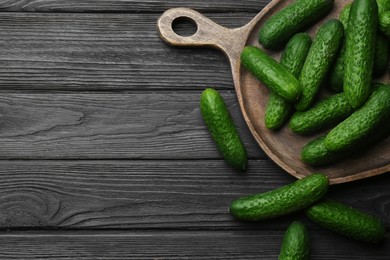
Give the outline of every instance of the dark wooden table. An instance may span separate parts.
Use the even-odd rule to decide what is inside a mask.
[[[265,222],[249,224],[236,221],[228,214],[228,205],[234,199],[247,194],[262,192],[290,183],[294,180],[268,159],[255,142],[245,124],[237,104],[228,62],[219,51],[195,48],[172,48],[161,41],[156,30],[156,19],[168,8],[182,6],[194,8],[226,27],[237,27],[245,24],[267,4],[268,0],[224,1],[196,0],[179,1],[125,0],[9,0],[0,2],[0,216],[0,259],[48,258],[53,259],[277,259],[284,230],[295,219],[306,224],[311,235],[313,259],[390,259],[390,237],[378,245],[365,244],[342,237],[319,227],[300,213]],[[227,167],[215,147],[200,117],[199,97],[204,87],[213,87],[222,92],[247,147],[250,158],[248,173],[242,174]],[[329,196],[377,215],[390,225],[390,175],[386,174],[375,178],[331,187]],[[191,26],[178,24],[177,32],[189,33]]]

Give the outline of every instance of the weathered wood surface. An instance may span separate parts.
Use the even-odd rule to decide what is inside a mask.
[[[228,207],[231,201],[245,195],[268,191],[292,182],[293,178],[277,168],[268,160],[249,161],[249,171],[244,175],[227,167],[223,161],[216,160],[156,161],[36,161],[0,161],[0,226],[6,229],[29,228],[104,229],[176,229],[191,230],[195,229],[210,230],[245,229],[262,231],[283,229],[294,219],[299,219],[312,229],[320,230],[321,228],[307,219],[302,212],[286,217],[254,224],[244,223],[233,219],[228,212]],[[382,175],[357,184],[347,184],[331,187],[328,196],[378,216],[390,227],[390,197],[387,190],[390,185],[390,175]]]
[[[176,48],[166,45],[159,37],[156,28],[157,19],[162,14],[71,14],[31,13],[0,13],[0,89],[61,90],[165,90],[170,89],[181,90],[202,89],[209,86],[219,89],[233,89],[232,78],[229,65],[223,54],[216,50],[208,49],[200,49]],[[235,27],[242,26],[251,19],[256,13],[245,13],[217,14],[213,13],[206,16],[228,27]],[[178,28],[178,32],[185,32],[189,27],[183,26]]]
[[[244,0],[240,1],[230,0],[219,1],[197,0],[188,0],[184,1],[176,0],[166,0],[162,1],[146,0],[90,0],[9,0],[0,2],[0,11],[44,12],[104,12],[102,13],[113,12],[125,13],[132,12],[161,12],[167,9],[180,6],[185,7],[196,8],[202,11],[209,12],[238,12],[243,11],[247,12],[254,11],[260,11],[270,0]]]
[[[294,220],[301,220],[308,226],[313,242],[313,259],[387,259],[390,254],[389,235],[381,245],[369,245],[350,240],[323,229],[310,221],[301,213],[261,223],[252,224],[235,221],[227,212],[230,201],[240,196],[269,190],[291,182],[294,178],[285,173],[270,161],[258,147],[245,125],[237,104],[228,62],[219,51],[193,48],[172,48],[161,41],[156,30],[156,19],[168,8],[182,6],[195,8],[222,25],[232,28],[244,25],[270,1],[216,1],[84,0],[80,1],[38,0],[12,0],[0,2],[0,155],[0,230],[0,259],[50,258],[54,259],[276,259],[285,228]],[[243,175],[227,166],[221,159],[201,119],[198,105],[200,93],[206,87],[214,87],[221,90],[246,145],[251,159],[248,172]],[[331,187],[329,196],[377,215],[390,227],[389,173],[371,179]],[[179,26],[179,32],[189,32],[189,26]]]
[[[0,102],[1,126],[0,133],[0,159],[7,159],[148,159],[200,159],[221,158],[200,115],[199,104],[200,91],[175,93],[171,92],[113,93],[54,93],[50,94],[42,93],[0,93]],[[264,154],[253,139],[243,120],[233,92],[222,92],[237,124],[251,158],[265,158]]]
[[[277,259],[283,235],[283,231],[267,231],[263,232],[253,231],[193,231],[189,232],[173,231],[162,232],[154,231],[145,231],[71,232],[22,232],[0,233],[0,239],[2,246],[0,253],[0,259],[80,259],[84,260],[107,259],[244,259]],[[388,260],[388,249],[390,245],[389,239],[379,245],[370,245],[357,242],[325,231],[313,232],[309,230],[312,241],[312,260],[348,259],[353,260],[359,259],[364,260]]]

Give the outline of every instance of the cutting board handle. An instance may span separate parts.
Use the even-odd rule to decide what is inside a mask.
[[[216,48],[222,50],[231,62],[233,68],[239,60],[240,53],[244,47],[252,25],[251,23],[239,28],[229,29],[219,25],[196,11],[188,8],[173,8],[164,12],[158,20],[157,24],[157,28],[162,39],[169,44],[176,46],[207,46]],[[172,28],[173,24],[176,19],[187,19],[195,23],[197,30],[192,36],[180,36]]]

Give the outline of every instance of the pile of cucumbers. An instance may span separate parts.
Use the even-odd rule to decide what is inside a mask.
[[[317,137],[304,146],[301,153],[301,159],[306,163],[312,165],[320,165],[332,163],[357,150],[364,150],[388,136],[390,132],[390,86],[375,81],[386,73],[389,63],[390,11],[390,0],[353,0],[343,8],[338,19],[330,19],[321,24],[313,39],[303,31],[326,16],[334,7],[334,0],[296,0],[265,21],[259,32],[259,43],[266,49],[283,51],[279,63],[261,48],[254,46],[246,46],[241,53],[241,63],[248,70],[269,89],[269,97],[264,120],[266,127],[274,131],[278,130],[288,123],[289,129],[296,134],[305,135],[326,131],[324,135]],[[232,201],[229,212],[236,218],[245,221],[259,221],[277,217],[303,209],[310,219],[324,227],[346,236],[363,241],[376,243],[382,241],[385,235],[385,227],[379,218],[329,199],[325,198],[329,184],[327,176],[318,172],[281,188],[261,194],[252,195]],[[230,165],[243,171],[247,168],[247,153],[223,99],[217,91],[209,88],[202,93],[200,106],[202,115],[220,152]],[[295,221],[286,231],[280,254],[278,259],[309,259],[310,248],[307,229],[300,223]],[[319,94],[322,88],[328,88],[325,99]]]

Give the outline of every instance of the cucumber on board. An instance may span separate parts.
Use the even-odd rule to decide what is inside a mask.
[[[334,4],[334,0],[297,0],[270,17],[263,25],[260,29],[259,34],[259,43],[263,45],[265,48],[272,49],[277,49],[282,48],[287,41],[294,35],[299,32],[301,32],[314,23],[319,20],[331,11]]]
[[[277,94],[285,99],[286,101],[291,102],[297,101],[301,93],[301,89],[300,85],[298,81],[288,70],[278,63],[271,57],[262,50],[254,46],[246,46],[243,50],[241,54],[241,61],[245,68],[251,72],[256,78],[263,82],[266,86]]]
[[[281,57],[280,64],[288,70],[294,77],[298,77],[303,66],[304,62],[306,58],[311,45],[312,41],[310,37],[307,33],[298,33],[291,38],[287,44],[283,52]],[[292,111],[293,106],[282,97],[278,95],[271,90],[269,94],[269,99],[266,107],[265,118],[265,123],[266,127],[270,129],[275,130],[279,129],[287,120]]]
[[[358,240],[366,242],[377,243],[384,239],[385,233],[385,227],[380,219],[367,213],[332,200],[325,199],[305,210],[306,214],[309,218],[323,227],[345,236]]]
[[[346,118],[353,113],[354,109],[350,105],[344,93],[339,93],[321,100],[311,108],[303,112],[299,111],[295,112],[292,116],[289,123],[289,128],[295,133],[303,135],[310,134],[323,129],[327,127],[332,126],[340,122]]]
[[[375,131],[386,119],[390,117],[390,85],[377,85],[367,101],[361,108],[357,110],[350,116],[330,131],[325,138],[325,145],[328,150],[333,151],[344,151],[364,140],[369,136],[371,132]]]
[[[326,175],[319,173],[315,173],[295,182],[277,189],[264,193],[243,197],[232,202],[230,206],[230,213],[237,219],[245,221],[258,221],[273,218],[291,213],[305,208],[311,205],[323,197],[326,193],[329,185],[329,181]]]
[[[305,111],[311,106],[319,90],[321,84],[328,73],[329,69],[333,62],[341,46],[344,35],[344,27],[340,21],[335,19],[331,19],[321,25],[314,39],[308,55],[300,75],[299,79],[302,89],[302,94],[299,100],[295,105],[295,108],[299,111]]]
[[[335,61],[330,70],[329,77],[329,81],[330,87],[333,91],[338,92],[342,92],[343,90],[344,65],[346,47],[345,42],[345,36],[344,39],[342,45]],[[350,9],[351,7],[351,3],[344,6],[339,15],[339,19],[341,23],[342,23],[344,27],[344,31],[346,32],[349,16]],[[346,33],[344,33],[344,35],[346,35]]]
[[[236,127],[223,99],[217,91],[211,88],[207,88],[202,94],[200,100],[200,107],[202,116],[210,132],[212,137],[216,144],[218,149],[223,156],[226,162],[235,168],[244,171],[247,167],[247,153],[244,145],[237,131]]]
[[[351,7],[348,24],[348,28],[346,32],[346,49],[344,71],[344,82],[343,89],[347,96],[350,103],[355,109],[361,107],[366,101],[370,93],[370,88],[372,80],[374,61],[378,19],[378,8],[375,0],[354,0]]]
[[[288,228],[285,233],[281,249],[278,260],[310,260],[310,245],[309,236],[308,232],[306,228],[302,223],[298,221],[294,221]]]

